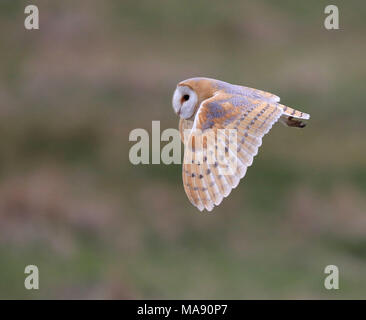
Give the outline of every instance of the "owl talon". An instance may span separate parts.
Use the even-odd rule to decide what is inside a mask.
[[[307,125],[305,123],[300,120],[295,119],[291,116],[287,118],[285,122],[286,122],[287,126],[292,127],[296,127],[303,128]]]

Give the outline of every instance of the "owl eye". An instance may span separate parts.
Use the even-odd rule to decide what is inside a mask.
[[[189,99],[189,94],[188,96],[187,94],[183,96],[183,100],[186,101],[190,100]]]

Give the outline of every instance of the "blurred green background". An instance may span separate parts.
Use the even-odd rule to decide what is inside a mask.
[[[1,0],[0,9],[0,298],[38,299],[43,298],[101,299],[166,298],[176,299],[215,298],[249,299],[366,298],[366,150],[365,145],[366,1],[301,1],[283,0],[271,1],[147,0],[99,1]],[[207,76],[268,91],[280,96],[283,103],[311,114],[311,120],[303,131],[276,125],[264,139],[262,148],[245,178],[224,202],[210,214],[201,213],[189,203],[182,186],[180,165],[130,165],[128,151],[134,143],[128,141],[129,132],[136,127],[151,130],[151,120],[161,120],[161,129],[178,127],[178,119],[171,108],[171,96],[178,81],[194,76]],[[29,4],[37,4],[40,12],[40,31],[27,31],[24,27],[24,7]],[[30,264],[38,265],[40,272],[40,290],[27,292],[24,287],[24,267]],[[329,4],[338,4],[341,30],[329,31],[324,28],[324,7]],[[327,291],[324,287],[324,267],[331,264],[338,265],[340,273],[340,290]]]

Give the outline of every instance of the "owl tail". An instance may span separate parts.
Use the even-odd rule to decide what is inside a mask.
[[[300,120],[306,120],[310,119],[310,115],[294,109],[283,105],[278,105],[283,109],[283,113],[280,119],[280,122],[284,124],[285,126],[292,127],[304,128],[307,124]]]

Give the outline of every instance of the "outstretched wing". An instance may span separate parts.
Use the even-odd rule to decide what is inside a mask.
[[[273,103],[276,103],[280,101],[280,97],[268,92],[244,86],[238,85],[232,85],[232,84],[217,80],[217,89],[223,91],[228,94],[240,96],[244,96],[249,98],[262,100]]]
[[[224,197],[228,196],[232,189],[236,187],[241,179],[245,176],[247,168],[252,164],[253,158],[257,153],[263,138],[284,111],[276,102],[265,99],[257,99],[247,96],[242,96],[220,91],[215,96],[202,102],[195,117],[192,127],[185,136],[185,145],[183,169],[182,173],[185,192],[192,204],[200,210],[206,209],[210,212],[215,205],[219,205]]]

